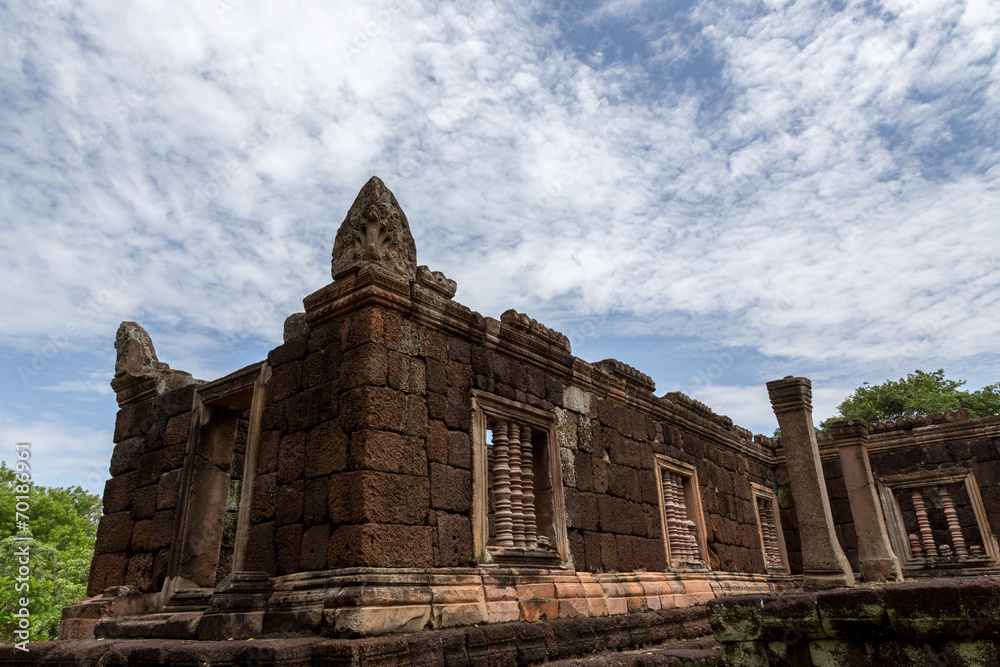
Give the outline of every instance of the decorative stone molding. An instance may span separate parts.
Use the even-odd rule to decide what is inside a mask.
[[[568,353],[571,349],[569,339],[565,335],[542,324],[526,315],[510,309],[501,314],[501,324],[511,329],[525,333],[537,338],[554,348],[563,350]]]
[[[652,378],[629,365],[616,359],[611,358],[595,362],[594,366],[600,370],[616,378],[622,379],[631,384],[636,385],[640,388],[651,392],[655,391],[655,384]]]
[[[707,538],[696,469],[690,465],[656,453],[655,457],[657,485],[660,490],[659,503],[663,536],[667,562],[674,571],[709,571],[708,559]]]
[[[338,230],[332,253],[332,278],[337,280],[366,266],[377,266],[409,282],[416,278],[416,247],[405,215],[392,193],[378,177],[372,176],[359,193]]]
[[[727,416],[717,414],[705,404],[692,398],[681,392],[677,391],[665,394],[661,399],[682,405],[702,417],[720,426],[727,427],[733,426],[733,420]]]

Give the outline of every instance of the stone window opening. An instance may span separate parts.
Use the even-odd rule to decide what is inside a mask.
[[[880,494],[894,550],[901,558],[903,569],[929,569],[963,567],[986,567],[1000,564],[1000,552],[995,539],[990,530],[985,510],[974,475],[967,471],[955,473],[933,471],[881,478]]]
[[[761,541],[765,569],[768,573],[777,574],[788,574],[789,570],[786,550],[776,496],[773,490],[751,482],[754,500],[754,506],[758,529],[758,534]]]
[[[474,540],[478,562],[539,567],[562,567],[568,564],[568,555],[561,476],[553,415],[531,407],[477,391],[474,395],[473,435],[474,457]]]
[[[656,454],[656,472],[659,494],[662,531],[668,567],[676,571],[702,571],[709,570],[706,534],[696,470],[693,466]]]

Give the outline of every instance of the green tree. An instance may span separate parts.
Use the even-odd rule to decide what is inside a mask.
[[[870,423],[926,414],[932,414],[949,410],[967,409],[971,417],[976,418],[1000,414],[1000,383],[987,386],[973,392],[962,390],[965,380],[950,380],[946,378],[943,368],[931,373],[917,370],[898,380],[889,380],[877,385],[866,383],[859,387],[838,406],[839,414],[822,422],[821,426],[825,428],[834,421],[842,419],[863,419]]]
[[[3,556],[0,560],[0,633],[4,642],[12,642],[15,620],[12,615],[21,597],[30,598],[32,642],[57,637],[62,608],[85,598],[91,557],[93,553],[101,507],[100,497],[89,493],[79,486],[68,488],[27,485],[27,494],[16,472],[0,461],[0,552]],[[28,581],[28,595],[15,589],[18,582],[18,559],[13,556],[17,542],[14,537],[30,537],[30,573]],[[17,496],[28,495],[28,529],[18,530],[15,515]]]

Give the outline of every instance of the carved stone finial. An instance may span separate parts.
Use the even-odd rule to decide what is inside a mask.
[[[149,335],[137,322],[123,321],[116,334],[115,346],[117,354],[115,369],[115,377],[127,374],[134,375],[140,375],[152,372],[168,370],[169,366],[165,363],[158,361],[156,353]]]
[[[375,265],[410,281],[416,280],[416,248],[406,217],[393,194],[378,177],[373,176],[359,193],[338,231],[332,253],[332,276],[335,280],[351,273],[364,266]]]

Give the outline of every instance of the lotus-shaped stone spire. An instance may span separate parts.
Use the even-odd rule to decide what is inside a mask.
[[[366,266],[376,266],[390,273],[411,281],[416,280],[416,248],[406,217],[393,194],[378,177],[373,176],[360,191],[338,231],[332,253],[332,277],[336,280]]]

